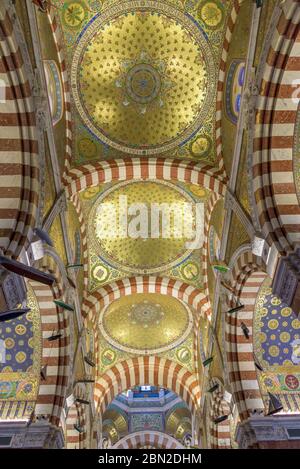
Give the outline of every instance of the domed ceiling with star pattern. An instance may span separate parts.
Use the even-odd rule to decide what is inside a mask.
[[[81,200],[84,217],[88,228],[89,290],[94,291],[101,286],[118,279],[135,275],[161,275],[179,279],[198,288],[203,288],[202,251],[202,246],[196,249],[189,249],[189,241],[194,238],[194,229],[197,223],[196,210],[196,203],[204,204],[204,213],[211,192],[197,185],[154,180],[146,181],[130,181],[110,184],[89,188],[81,193]],[[126,197],[126,207],[134,206],[144,208],[149,216],[149,222],[138,228],[138,237],[118,235],[114,235],[122,214],[122,197]],[[164,203],[175,209],[170,211],[170,233],[164,238],[160,229],[158,238],[151,237],[152,224],[151,207],[156,204],[161,207]],[[128,230],[134,217],[128,216]],[[180,225],[182,231],[177,234],[176,223]],[[193,210],[188,214],[187,203]],[[191,227],[190,233],[187,226]]]
[[[217,85],[222,47],[227,17],[232,2],[210,1],[154,0],[82,0],[72,1],[56,0],[67,52],[66,59],[71,80],[71,109],[75,136],[72,165],[78,165],[104,158],[128,155],[153,155],[164,154],[215,163],[215,124]]]

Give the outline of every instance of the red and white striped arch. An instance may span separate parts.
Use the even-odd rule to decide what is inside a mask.
[[[229,405],[224,399],[224,388],[219,379],[213,378],[210,382],[209,386],[212,387],[216,384],[220,387],[210,395],[209,411],[210,419],[210,428],[207,430],[210,431],[210,438],[209,438],[211,449],[231,449],[231,440],[229,419],[231,418],[231,410]],[[226,416],[228,415],[229,417],[228,419],[218,424],[213,421],[219,417]]]
[[[138,449],[143,448],[168,449],[185,449],[185,447],[181,444],[174,438],[167,434],[155,431],[142,431],[130,434],[126,436],[117,442],[111,449]]]
[[[211,311],[208,290],[207,264],[208,260],[208,233],[211,214],[217,201],[220,199],[221,196],[213,191],[209,199],[204,222],[204,242],[202,258],[203,262],[203,273],[204,291],[206,292],[207,300],[207,314],[210,315]],[[88,250],[87,233],[85,220],[82,212],[82,208],[80,200],[78,196],[78,191],[72,195],[72,200],[79,218],[82,244],[82,252],[83,268],[85,293],[87,293],[88,289],[89,274],[88,269]],[[194,180],[190,173],[185,175],[185,182],[190,182]],[[166,179],[167,175],[160,172],[157,175],[157,179],[161,178]],[[141,162],[134,162],[134,167],[141,169],[140,166]],[[174,172],[168,173],[171,181],[175,176]],[[154,177],[148,171],[148,177]],[[142,173],[145,178],[147,173]],[[86,182],[93,185],[92,181]]]
[[[253,144],[253,186],[259,221],[263,232],[270,244],[274,242],[280,252],[284,254],[292,250],[300,240],[300,209],[297,197],[293,171],[293,145],[298,102],[295,98],[296,85],[300,71],[300,1],[286,0],[282,5],[282,13],[274,30],[271,46],[266,60],[257,104],[256,115],[255,136]]]
[[[253,320],[257,296],[261,286],[267,276],[264,265],[250,252],[244,252],[238,259],[231,276],[231,285],[235,291],[235,295],[245,307],[245,308],[237,313],[226,315],[225,335],[226,347],[226,356],[230,381],[233,393],[234,401],[238,409],[241,421],[243,421],[249,417],[254,410],[263,410],[264,406],[262,401],[257,378],[257,371],[254,363],[253,346]],[[249,339],[246,339],[241,328],[241,322],[245,323],[249,330]],[[233,300],[229,306],[235,305]]]
[[[68,449],[82,449],[86,447],[87,442],[88,438],[87,431],[87,421],[88,409],[87,405],[75,401],[70,407],[67,411],[66,419],[65,438],[65,447]],[[87,399],[85,385],[78,383],[75,387],[73,391],[74,398]],[[81,431],[76,430],[75,426],[80,427]]]
[[[215,168],[211,168],[204,169],[200,163],[172,158],[124,157],[126,158],[98,162],[71,169],[68,174],[68,183],[66,187],[67,195],[71,198],[75,194],[88,188],[113,181],[138,180],[144,179],[173,180],[196,184],[206,188],[224,197],[226,189],[226,181],[222,172]]]
[[[158,293],[168,295],[181,300],[185,303],[191,306],[197,311],[205,313],[207,306],[206,297],[204,293],[200,290],[179,280],[171,279],[167,277],[143,276],[138,276],[118,280],[118,281],[108,284],[91,294],[83,303],[83,315],[88,317],[92,321],[97,317],[100,310],[116,299],[136,293]]]
[[[206,295],[207,301],[207,309],[206,314],[210,320],[212,312],[211,308],[208,280],[208,268],[209,246],[209,229],[211,217],[213,211],[216,204],[220,198],[217,194],[213,193],[208,201],[207,209],[205,214],[204,227],[204,239],[202,259],[203,277],[203,288]]]
[[[42,366],[46,366],[46,380],[41,380],[40,384],[38,397],[35,409],[35,414],[47,416],[49,422],[54,425],[59,426],[60,419],[65,400],[68,383],[70,356],[69,346],[70,342],[70,333],[68,313],[64,310],[60,310],[53,302],[54,299],[63,298],[63,288],[61,275],[55,260],[51,257],[45,256],[42,261],[42,265],[41,269],[51,274],[55,277],[56,281],[52,288],[34,281],[30,281],[38,302],[40,311],[42,335]],[[60,331],[63,335],[62,338],[57,341],[50,342],[46,339],[54,332]]]
[[[17,19],[11,17],[7,1],[1,1],[0,6],[0,91],[1,95],[0,110],[1,133],[0,140],[0,246],[8,256],[17,257],[23,246],[29,242],[35,224],[38,204],[39,180],[38,145],[34,104],[28,75],[26,69],[30,65],[22,54],[19,44],[20,29],[17,25]]]
[[[85,405],[80,403],[75,402],[69,409],[66,420],[66,424],[65,447],[68,449],[84,449],[86,442],[87,438],[86,417],[86,412]],[[74,427],[76,426],[80,427],[81,431],[80,432]]]
[[[137,385],[147,385],[160,386],[171,390],[180,396],[193,412],[199,410],[201,395],[199,381],[196,375],[192,373],[177,363],[167,359],[154,356],[141,356],[130,359],[118,363],[111,367],[108,371],[98,378],[95,385],[95,404],[97,411],[103,415],[107,407],[118,394]]]
[[[195,317],[195,322],[202,312],[204,315],[209,309],[206,296],[202,291],[195,288],[178,280],[167,278],[146,276],[122,279],[104,286],[89,296],[83,303],[82,313],[93,325],[95,337],[95,360],[98,360],[99,347],[99,342],[98,338],[99,334],[98,320],[100,312],[102,309],[121,297],[137,293],[157,293],[172,296],[177,299],[179,299],[199,312]],[[193,345],[197,347],[197,337],[195,333]]]

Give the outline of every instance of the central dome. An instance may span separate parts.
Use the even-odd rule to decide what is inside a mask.
[[[106,10],[92,19],[79,41],[74,55],[72,67],[72,87],[74,99],[78,110],[85,124],[100,140],[121,151],[136,154],[153,154],[173,148],[189,138],[201,125],[208,111],[214,85],[214,65],[210,47],[201,30],[191,19],[182,12],[171,6],[155,1],[124,1]]]
[[[100,313],[99,326],[101,333],[109,343],[118,349],[131,353],[160,353],[175,347],[184,342],[190,333],[193,325],[193,318],[189,309],[182,303],[178,300],[172,297],[164,295],[152,293],[137,293],[129,296],[125,296],[115,301]]]

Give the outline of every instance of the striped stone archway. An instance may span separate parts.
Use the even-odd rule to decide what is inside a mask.
[[[69,376],[70,356],[70,329],[69,312],[56,306],[53,299],[64,299],[64,295],[65,289],[60,270],[54,258],[47,255],[42,260],[41,270],[42,270],[54,276],[56,280],[52,287],[38,283],[39,282],[30,281],[38,302],[40,311],[42,335],[42,367],[46,366],[46,379],[40,381],[39,392],[34,414],[46,416],[50,423],[58,427],[60,422],[61,414],[64,406],[68,383]],[[58,340],[50,342],[46,339],[54,333],[59,331],[63,336]]]
[[[74,403],[68,410],[66,421],[66,432],[65,439],[66,437],[65,446],[68,449],[84,449],[85,447],[87,436],[87,430],[85,413],[86,413],[85,405],[78,403]]]
[[[175,362],[168,359],[162,358],[155,356],[140,356],[116,364],[105,373],[98,378],[95,385],[95,404],[97,411],[103,415],[107,407],[118,394],[137,385],[148,385],[159,386],[171,390],[181,397],[191,410],[193,412],[198,412],[200,404],[200,394],[201,396],[199,381],[197,376]]]
[[[0,144],[0,246],[6,255],[17,258],[23,246],[27,246],[30,241],[35,224],[39,197],[39,176],[38,143],[34,102],[31,89],[32,74],[29,58],[24,56],[28,53],[23,40],[22,49],[20,39],[21,29],[12,7],[7,0],[2,0],[0,6],[0,121],[2,132]]]
[[[88,441],[88,419],[87,417],[88,413],[87,404],[80,403],[75,401],[67,410],[66,413],[65,438],[65,447],[68,449],[84,449]],[[87,399],[85,386],[82,384],[77,384],[73,390],[74,399],[75,398]]]
[[[274,13],[278,13],[271,26],[272,39],[266,54],[263,54],[259,68],[258,87],[259,93],[256,104],[253,150],[253,189],[256,206],[256,215],[262,231],[269,244],[275,243],[280,253],[285,254],[291,251],[300,241],[300,211],[293,171],[293,152],[295,128],[299,98],[299,91],[300,55],[300,3],[296,0],[286,0]]]
[[[197,311],[205,313],[207,308],[206,295],[200,290],[179,280],[156,276],[138,276],[136,277],[124,278],[106,285],[94,292],[90,294],[88,298],[84,300],[83,309],[83,313],[84,317],[88,317],[91,321],[94,321],[101,309],[122,296],[138,293],[158,293],[168,295],[181,300],[192,307]]]
[[[179,443],[176,439],[167,434],[155,431],[142,431],[130,434],[126,436],[117,442],[111,449],[138,449],[142,448],[163,449],[185,449],[185,447]]]
[[[229,377],[233,393],[234,401],[237,407],[241,421],[245,420],[250,416],[253,411],[264,409],[257,378],[257,371],[254,363],[253,346],[253,320],[257,296],[261,286],[267,276],[265,272],[265,267],[261,260],[247,250],[241,254],[237,260],[231,274],[231,286],[235,292],[235,299],[229,302],[229,306],[236,306],[237,298],[245,306],[244,309],[236,313],[226,315],[225,332],[226,355]],[[246,339],[241,328],[241,321],[249,328],[249,339]]]
[[[207,300],[207,311],[206,313],[209,317],[211,313],[211,308],[209,295],[208,288],[208,277],[207,273],[208,257],[208,235],[210,220],[211,215],[216,204],[221,197],[219,194],[213,192],[208,200],[207,209],[205,214],[204,225],[204,242],[202,251],[203,273],[203,291],[205,291]],[[85,220],[83,215],[81,203],[77,192],[72,197],[72,201],[78,216],[80,225],[82,248],[83,268],[84,284],[84,288],[85,298],[87,293],[88,287],[89,276],[88,265],[88,242],[86,226]],[[84,300],[88,302],[88,299]]]
[[[190,183],[197,184],[218,194],[224,196],[226,191],[226,181],[222,172],[215,168],[203,169],[203,165],[199,163],[174,158],[150,157],[126,157],[123,159],[118,159],[98,162],[71,169],[68,174],[68,183],[66,187],[66,191],[69,198],[73,198],[73,195],[88,188],[113,181],[138,180],[142,179],[173,180]]]
[[[229,421],[231,412],[230,406],[224,399],[224,387],[220,381],[220,380],[216,378],[212,378],[209,385],[211,389],[214,385],[218,384],[218,388],[210,395],[209,410],[210,424],[210,428],[208,429],[210,433],[210,444],[212,449],[231,449],[231,445],[230,426]],[[226,416],[230,416],[227,420],[219,423],[215,423],[215,419],[219,417]]]
[[[104,286],[90,295],[83,303],[82,313],[85,318],[93,324],[95,340],[95,360],[97,363],[99,352],[99,333],[98,320],[100,312],[102,309],[123,296],[138,293],[157,293],[171,296],[182,301],[193,308],[198,313],[194,315],[195,332],[194,337],[194,347],[195,359],[197,359],[197,345],[198,335],[197,328],[199,323],[198,318],[202,314],[208,314],[210,310],[210,305],[205,294],[200,290],[178,280],[167,278],[168,277],[141,276],[122,279]]]

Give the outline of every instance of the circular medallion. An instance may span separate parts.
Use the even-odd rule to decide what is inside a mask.
[[[298,319],[295,319],[292,321],[292,325],[293,329],[300,329],[300,321]]]
[[[190,262],[188,263],[182,267],[181,271],[184,278],[189,281],[194,280],[198,277],[200,270],[199,271],[199,266],[194,262]]]
[[[156,99],[160,91],[161,85],[161,78],[159,72],[150,64],[137,64],[131,68],[127,74],[126,79],[126,89],[129,96],[135,101],[143,104],[148,103]]]
[[[224,17],[224,12],[223,7],[218,1],[206,0],[200,4],[199,9],[199,18],[204,22],[206,26],[212,29],[216,29],[220,27]]]
[[[82,2],[74,1],[76,2],[71,2],[65,9],[63,13],[63,20],[65,24],[68,28],[75,29],[79,28],[84,20],[85,18],[85,10],[83,5]]]
[[[22,324],[18,324],[15,328],[15,330],[16,334],[20,335],[24,335],[25,334],[27,330],[26,326]]]
[[[96,265],[92,270],[92,277],[99,282],[104,282],[107,280],[109,276],[109,272],[108,268],[102,265]]]
[[[73,58],[71,70],[71,83],[75,105],[84,123],[97,138],[120,151],[133,154],[156,154],[173,149],[190,138],[201,126],[210,109],[215,90],[215,80],[214,57],[206,36],[198,25],[187,15],[170,4],[152,0],[137,0],[133,2],[126,0],[114,5],[92,19],[79,39]],[[208,147],[208,142],[202,142],[201,149],[204,144]]]
[[[188,242],[194,239],[194,228],[196,220],[196,205],[193,198],[185,191],[176,185],[163,181],[130,181],[117,184],[101,194],[96,201],[90,213],[89,220],[89,238],[94,250],[105,262],[114,267],[132,273],[149,274],[169,269],[182,262],[191,254],[192,250],[188,248]],[[159,208],[167,207],[164,216],[161,211],[153,215],[153,207]],[[162,220],[157,225],[154,220]],[[195,272],[195,265],[191,270]]]
[[[287,332],[282,332],[280,335],[280,341],[283,343],[288,343],[290,341],[291,337],[289,333]]]
[[[24,362],[25,362],[26,358],[26,353],[22,351],[18,351],[20,352],[17,352],[15,358],[16,358],[16,362],[20,364]]]
[[[5,344],[5,348],[9,350],[13,348],[14,348],[15,344],[15,342],[13,338],[9,337],[10,338],[5,339],[4,344]]]
[[[299,385],[299,381],[297,377],[293,375],[287,375],[285,378],[285,382],[288,388],[293,390],[298,389]]]
[[[144,353],[160,353],[173,348],[184,342],[192,330],[193,322],[193,318],[190,310],[179,301],[171,297],[159,294],[134,294],[132,295],[123,297],[113,302],[101,312],[99,320],[99,326],[101,333],[108,342],[117,349],[130,353],[135,353],[139,354]]]
[[[279,324],[280,323],[276,320],[270,320],[268,323],[268,327],[272,330],[274,330],[278,328]]]
[[[289,307],[284,307],[283,309],[282,307],[281,314],[284,317],[290,317],[292,313],[292,309]]]
[[[212,148],[212,143],[211,139],[207,136],[200,136],[195,139],[195,140],[191,142],[190,146],[190,150],[191,154],[195,157],[202,158],[208,156]]]
[[[187,348],[189,347],[182,347],[178,349],[176,353],[177,358],[180,362],[185,363],[189,362],[191,358],[191,351]]]
[[[102,354],[101,356],[101,360],[103,364],[103,365],[108,366],[114,363],[114,362],[116,358],[116,353],[114,350],[110,349],[105,349]]]
[[[275,306],[277,306],[281,304],[281,299],[277,297],[273,297],[271,301],[271,304]]]
[[[279,347],[278,348],[275,344],[274,346],[270,346],[269,349],[269,353],[271,357],[278,357],[278,356],[280,352]]]

